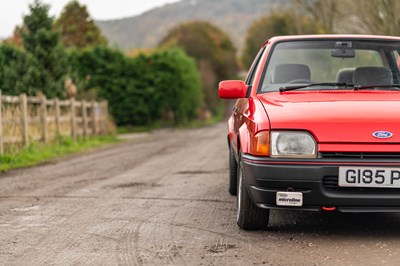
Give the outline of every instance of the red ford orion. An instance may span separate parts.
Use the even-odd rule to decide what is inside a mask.
[[[237,99],[228,122],[229,164],[229,192],[237,197],[237,222],[240,228],[248,230],[265,229],[268,225],[270,209],[284,209],[316,211],[363,212],[400,212],[400,74],[399,70],[400,38],[384,36],[346,35],[279,36],[268,40],[257,55],[245,81],[221,81],[219,88],[219,97],[227,99]]]

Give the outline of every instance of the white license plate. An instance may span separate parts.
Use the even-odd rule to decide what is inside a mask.
[[[302,206],[303,204],[303,194],[300,192],[277,192],[276,195],[276,205],[279,206]]]
[[[339,181],[338,185],[341,187],[364,187],[387,188],[400,188],[400,168],[373,167],[353,167],[339,167]]]

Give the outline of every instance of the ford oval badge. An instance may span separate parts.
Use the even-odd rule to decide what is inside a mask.
[[[387,139],[392,137],[393,135],[394,134],[388,131],[377,131],[372,134],[375,138],[383,139]]]

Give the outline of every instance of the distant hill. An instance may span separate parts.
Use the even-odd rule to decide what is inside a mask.
[[[229,34],[237,47],[242,48],[247,29],[255,19],[267,14],[273,9],[282,8],[289,4],[290,0],[181,0],[180,2],[169,4],[162,7],[156,8],[140,15],[117,20],[101,21],[96,22],[99,26],[112,45],[115,45],[124,50],[129,50],[135,48],[142,48],[155,47],[171,28],[183,22],[197,20],[203,20],[214,24]]]

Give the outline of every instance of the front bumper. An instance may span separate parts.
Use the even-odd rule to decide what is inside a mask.
[[[338,176],[339,166],[349,165],[358,166],[400,167],[400,160],[394,160],[387,161],[357,160],[328,160],[324,159],[304,160],[262,158],[244,154],[242,157],[243,170],[248,191],[254,204],[261,208],[306,210],[313,211],[320,211],[323,206],[330,207],[336,207],[336,210],[342,212],[400,212],[400,189],[396,188],[343,188],[338,186]],[[276,191],[294,191],[303,193],[303,207],[282,207],[276,205]]]

